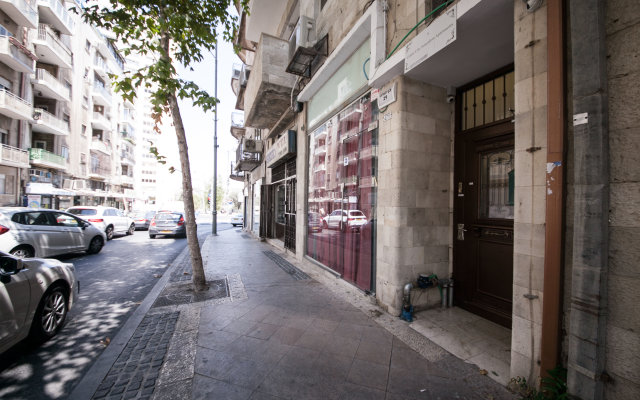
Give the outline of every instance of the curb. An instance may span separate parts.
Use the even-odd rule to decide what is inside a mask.
[[[82,400],[91,399],[96,390],[103,380],[133,335],[138,326],[168,282],[173,271],[180,265],[184,263],[189,254],[188,244],[183,251],[179,254],[165,271],[160,279],[154,286],[142,302],[123,325],[107,347],[84,375],[68,397],[71,400]]]

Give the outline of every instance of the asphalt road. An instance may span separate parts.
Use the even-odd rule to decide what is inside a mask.
[[[109,241],[98,255],[78,255],[59,257],[64,261],[74,263],[80,285],[80,296],[73,309],[69,312],[66,325],[58,335],[44,345],[36,346],[25,340],[0,356],[0,399],[59,399],[67,396],[116,334],[125,321],[145,297],[172,262],[187,245],[187,240],[161,237],[150,239],[146,231],[137,231],[133,236],[121,236]],[[198,223],[198,236],[200,245],[211,231],[210,220]],[[218,222],[218,230],[232,229],[231,224]]]

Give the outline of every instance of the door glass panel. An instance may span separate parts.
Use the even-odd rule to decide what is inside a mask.
[[[513,219],[514,203],[513,193],[514,183],[514,150],[502,150],[484,153],[480,157],[480,183],[479,214],[480,218],[503,219]]]
[[[285,185],[282,184],[277,187],[276,192],[276,213],[275,217],[276,223],[283,224],[285,223]]]

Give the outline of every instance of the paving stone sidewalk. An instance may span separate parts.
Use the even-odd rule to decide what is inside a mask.
[[[313,271],[306,271],[282,251],[252,238],[247,239],[244,232],[229,230],[208,238],[203,248],[208,280],[227,279],[230,296],[199,302],[151,309],[147,315],[179,315],[174,332],[153,390],[152,399],[404,399],[514,399],[513,394],[480,372],[478,368],[453,356],[407,327],[406,323],[383,312],[369,302],[353,303],[355,288],[350,292],[334,282],[319,282]],[[149,394],[138,394],[140,399]]]

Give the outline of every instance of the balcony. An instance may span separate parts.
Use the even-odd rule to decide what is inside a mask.
[[[250,74],[244,96],[245,126],[270,129],[277,123],[290,107],[292,89],[296,81],[296,77],[286,72],[288,61],[288,42],[275,37],[263,34],[256,52],[256,58]]]
[[[34,29],[37,27],[38,19],[38,12],[35,5],[35,0],[0,0],[0,9],[19,25]]]
[[[71,15],[67,10],[65,1],[61,2],[57,0],[38,0],[38,10],[40,22],[48,24],[52,26],[63,34],[68,35],[72,35],[75,27],[75,23],[72,19]]]
[[[10,92],[6,89],[2,90],[0,88],[0,114],[4,115],[10,118],[14,119],[31,121],[33,117],[33,107],[31,103]]]
[[[33,31],[35,35],[32,41],[36,48],[36,54],[39,60],[46,63],[57,65],[64,68],[72,68],[72,55],[70,49],[60,40],[51,27],[45,24],[39,24],[37,31]]]
[[[99,112],[93,111],[92,118],[91,122],[92,128],[100,130],[111,131],[112,127],[110,117]]]
[[[70,88],[66,86],[45,69],[37,68],[32,80],[34,88],[34,93],[40,97],[51,98],[59,101],[68,102],[70,101]]]
[[[125,185],[132,186],[134,185],[135,181],[133,176],[126,175],[122,175],[121,174],[120,179],[121,184]]]
[[[70,128],[69,123],[44,110],[39,108],[35,108],[33,118],[32,129],[34,132],[38,132],[63,136],[68,136],[70,133]]]
[[[242,147],[243,147],[241,142],[237,148],[236,155],[236,164],[235,171],[252,171],[260,165],[262,161],[262,153],[254,153],[244,152]]]
[[[244,124],[244,114],[241,112],[231,112],[231,132],[232,136],[239,140],[241,140],[245,135],[246,130]]]
[[[92,97],[94,104],[106,106],[111,106],[112,97],[109,91],[106,87],[95,81],[93,86]]]
[[[135,165],[135,158],[134,153],[130,151],[122,150],[120,156],[122,164],[128,165],[132,165],[131,166]]]
[[[0,165],[10,166],[14,167],[23,168],[29,168],[29,152],[25,150],[20,149],[10,146],[2,144],[0,147]]]
[[[91,142],[90,147],[90,148],[93,152],[93,150],[98,151],[107,155],[111,155],[111,150],[109,146],[103,141],[98,138],[94,137]]]
[[[109,73],[109,69],[107,63],[105,59],[96,55],[94,58],[93,66],[96,73],[106,80],[110,80],[108,73]]]
[[[29,159],[32,166],[51,168],[62,170],[66,170],[67,166],[67,162],[65,158],[60,155],[38,148],[29,148]]]
[[[123,139],[135,145],[135,139],[136,139],[135,135],[135,131],[131,125],[127,124],[126,124],[121,127],[121,131],[120,132]]]
[[[233,163],[231,163],[230,175],[230,179],[235,181],[244,182],[245,178],[243,177],[245,176],[244,171],[236,171],[235,167]]]
[[[35,55],[23,45],[13,36],[0,35],[0,61],[8,66],[12,69],[22,73],[33,74],[34,70]]]
[[[327,150],[327,146],[326,145],[322,145],[320,146],[316,146],[314,150],[314,155],[318,155],[325,154]]]

